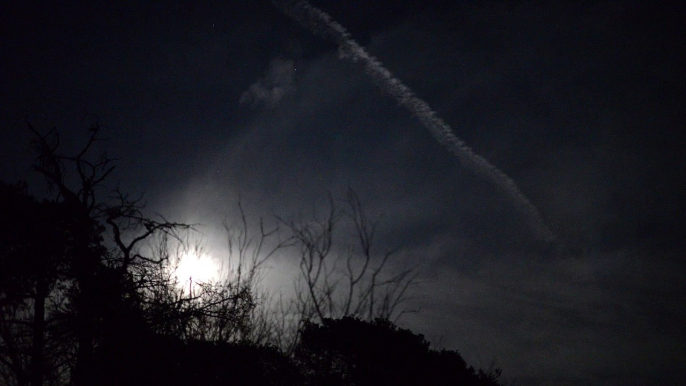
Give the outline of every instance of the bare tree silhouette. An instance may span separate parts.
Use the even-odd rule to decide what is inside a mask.
[[[114,160],[105,155],[92,157],[102,127],[96,119],[89,129],[86,144],[74,155],[62,155],[57,130],[41,133],[29,124],[37,156],[34,168],[46,180],[51,196],[40,203],[29,195],[25,185],[0,184],[0,292],[0,380],[9,386],[154,384],[183,385],[190,383],[218,385],[230,382],[249,385],[358,384],[395,383],[424,378],[444,384],[469,378],[476,385],[497,385],[495,374],[467,369],[456,352],[432,352],[422,337],[397,328],[393,322],[409,310],[401,309],[417,273],[411,269],[399,269],[391,263],[396,250],[380,251],[376,248],[379,219],[369,219],[358,196],[349,189],[339,208],[331,195],[324,218],[275,219],[275,225],[268,227],[262,219],[252,228],[239,199],[239,221],[226,225],[228,257],[219,279],[182,286],[174,271],[186,253],[202,254],[203,247],[193,225],[169,221],[161,215],[149,217],[142,199],[117,190],[107,191],[108,180],[114,169]],[[276,297],[261,286],[269,259],[282,253],[298,262],[293,298]],[[409,373],[409,358],[421,364]]]

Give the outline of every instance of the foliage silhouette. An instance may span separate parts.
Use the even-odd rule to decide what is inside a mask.
[[[469,368],[457,351],[438,351],[430,349],[423,335],[417,335],[408,330],[399,328],[386,319],[377,319],[371,322],[365,321],[352,317],[345,317],[340,319],[325,319],[322,324],[307,323],[302,333],[300,343],[296,351],[296,360],[301,364],[311,385],[377,385],[381,384],[398,385],[498,385],[499,370],[489,374]]]
[[[219,342],[197,341],[184,342],[176,338],[149,334],[102,347],[96,355],[95,367],[97,375],[94,379],[96,385],[162,385],[169,386],[196,385],[217,386],[230,384],[251,385],[299,385],[303,383],[299,370],[291,360],[276,349],[246,344]]]
[[[0,182],[0,227],[0,365],[0,375],[9,384],[10,375],[7,370],[14,374],[18,384],[39,384],[58,367],[59,331],[54,328],[55,314],[50,312],[56,306],[50,300],[50,294],[55,290],[65,290],[61,282],[65,272],[65,258],[68,247],[66,243],[67,233],[64,223],[66,212],[63,205],[50,201],[39,202],[29,195],[25,184],[8,185]]]

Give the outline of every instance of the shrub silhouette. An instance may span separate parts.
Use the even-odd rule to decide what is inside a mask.
[[[95,367],[96,378],[94,384],[109,386],[121,385],[142,386],[158,385],[173,386],[191,385],[208,386],[223,385],[270,386],[303,385],[299,371],[290,359],[274,348],[243,344],[201,341],[182,342],[174,337],[167,337],[151,334],[104,347],[96,354]]]
[[[296,351],[296,359],[303,368],[311,385],[417,385],[421,384],[434,385],[497,385],[498,369],[492,374],[487,374],[482,371],[475,372],[474,368],[468,367],[457,351],[445,350],[440,351],[432,350],[423,335],[417,335],[406,329],[400,329],[388,320],[378,319],[372,322],[367,322],[351,317],[345,317],[341,319],[325,319],[321,325],[311,323],[307,324],[302,332],[301,341]]]

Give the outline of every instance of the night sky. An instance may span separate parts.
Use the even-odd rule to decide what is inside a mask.
[[[308,214],[326,203],[327,192],[341,198],[349,187],[356,191],[370,216],[381,216],[379,249],[400,247],[395,264],[415,266],[420,274],[407,307],[421,309],[400,319],[400,324],[425,335],[441,347],[458,349],[469,364],[486,368],[493,362],[503,369],[503,380],[519,385],[676,385],[686,377],[686,248],[684,155],[686,106],[684,6],[652,5],[645,1],[311,1],[347,29],[353,38],[436,112],[468,146],[512,178],[557,238],[554,249],[539,239],[522,214],[492,183],[480,177],[443,148],[411,113],[375,84],[360,64],[341,58],[334,42],[315,35],[265,0],[210,2],[4,2],[0,9],[0,181],[28,180],[37,195],[43,194],[39,179],[30,173],[32,160],[25,118],[41,129],[57,127],[67,151],[83,145],[94,113],[105,127],[99,149],[119,159],[114,179],[124,191],[145,192],[149,208],[174,220],[199,223],[212,255],[221,256],[222,220],[235,218],[239,194],[250,218]],[[289,285],[290,259],[275,257],[268,284],[277,289]]]

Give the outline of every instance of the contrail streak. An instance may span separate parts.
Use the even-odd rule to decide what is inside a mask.
[[[332,20],[329,15],[305,1],[282,1],[274,0],[272,4],[313,32],[336,42],[342,56],[354,62],[361,62],[365,70],[382,90],[386,91],[413,114],[430,132],[437,141],[457,157],[462,164],[476,174],[494,183],[526,217],[528,222],[539,238],[548,243],[555,242],[555,236],[545,224],[538,210],[519,189],[511,178],[474,151],[455,135],[449,125],[439,118],[426,102],[415,96],[411,89],[405,85],[355,41],[342,25]]]

